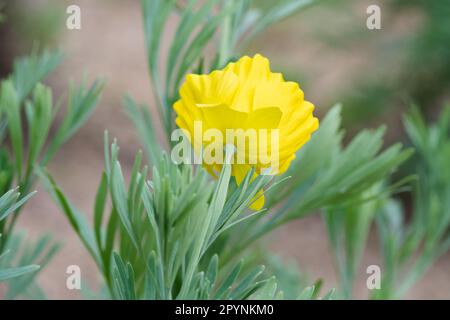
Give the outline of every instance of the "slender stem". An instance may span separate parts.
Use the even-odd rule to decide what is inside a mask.
[[[231,12],[224,18],[222,25],[222,29],[220,41],[219,58],[219,67],[223,67],[226,64],[230,57],[231,32]],[[233,2],[231,1],[226,1],[223,10],[229,10]]]

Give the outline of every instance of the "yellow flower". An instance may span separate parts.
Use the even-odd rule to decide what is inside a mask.
[[[255,148],[248,147],[250,136],[244,137],[248,143],[240,146],[233,140],[232,144],[236,146],[236,159],[241,151],[244,155],[245,163],[235,161],[232,165],[232,174],[239,186],[252,166],[256,168],[255,175],[260,174],[269,168],[273,169],[273,162],[263,161],[260,152],[262,148],[269,153],[277,155],[276,174],[281,174],[287,170],[297,151],[309,140],[312,133],[317,129],[319,124],[318,119],[313,116],[314,105],[304,99],[304,94],[297,83],[284,80],[282,74],[271,72],[268,59],[258,54],[252,58],[245,56],[234,63],[230,63],[222,70],[217,70],[207,75],[188,74],[180,90],[180,99],[173,105],[177,114],[176,123],[188,135],[196,153],[212,143],[210,139],[195,134],[195,124],[201,122],[202,130],[217,129],[224,137],[228,133],[227,129],[233,129],[242,134],[249,129],[264,131],[259,129],[265,129],[266,135],[257,135]],[[223,163],[218,162],[202,164],[214,176],[220,171]],[[260,209],[264,204],[264,197],[262,191],[251,207],[256,210]],[[276,130],[278,137],[270,134]],[[226,141],[221,141],[223,147]]]

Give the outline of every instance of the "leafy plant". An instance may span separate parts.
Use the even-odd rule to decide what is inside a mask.
[[[249,41],[271,25],[294,14],[315,1],[312,0],[281,0],[265,10],[257,9],[258,1],[248,0],[225,1],[221,0],[208,0],[203,3],[196,0],[189,0],[183,7],[174,0],[142,0],[142,8],[145,39],[149,72],[152,82],[152,87],[165,133],[163,146],[170,143],[170,136],[174,128],[173,110],[172,105],[179,97],[178,91],[184,76],[189,72],[204,72],[213,70],[223,66],[235,57],[239,50]],[[125,101],[128,110],[140,133],[144,140],[145,149],[150,160],[156,161],[158,152],[161,147],[155,140],[156,134],[154,129],[157,122],[151,119],[147,106],[134,103],[130,96]],[[167,55],[166,64],[161,68],[161,41],[167,21],[172,13],[176,13],[178,17],[178,22],[175,34],[172,38]],[[205,51],[211,47],[213,58],[208,61]]]
[[[340,129],[341,117],[341,106],[335,106],[325,117],[319,130],[310,141],[298,154],[288,173],[276,178],[269,194],[267,207],[273,212],[270,216],[258,215],[236,226],[234,230],[222,234],[208,254],[210,258],[216,251],[222,250],[221,263],[225,266],[234,261],[258,239],[280,225],[322,210],[328,222],[331,239],[336,246],[340,246],[333,234],[338,234],[339,230],[348,236],[347,245],[359,241],[357,247],[347,248],[350,262],[340,266],[342,276],[348,272],[347,278],[351,279],[364,246],[368,228],[373,218],[373,213],[363,217],[356,214],[358,208],[374,207],[374,202],[390,194],[409,181],[409,177],[390,186],[377,187],[384,183],[392,172],[411,155],[411,150],[403,150],[399,143],[382,151],[384,127],[373,131],[365,130],[359,134],[344,148],[342,140],[344,132]],[[183,75],[189,71],[203,72],[222,66],[229,61],[238,50],[253,37],[270,25],[295,12],[312,2],[308,1],[287,1],[268,8],[252,8],[251,1],[225,2],[220,15],[210,13],[216,1],[208,1],[195,12],[194,7],[195,1],[191,1],[186,7],[179,8],[180,20],[176,34],[186,35],[174,38],[168,53],[167,72],[162,74],[158,67],[160,38],[163,33],[165,22],[174,4],[170,2],[143,1],[144,23],[150,72],[164,121],[167,141],[174,124],[171,105],[179,97],[177,92]],[[146,105],[138,105],[128,96],[125,101],[128,113],[138,129],[151,163],[156,163],[161,147],[157,141],[151,116]],[[345,222],[348,232],[341,230],[344,222],[330,221],[336,216],[333,211],[353,207],[353,220]],[[214,58],[207,68],[203,52],[208,43],[215,41],[214,32],[218,35]],[[343,270],[345,265],[352,268]],[[338,252],[339,257],[346,253]],[[185,46],[187,54],[182,53]]]
[[[282,278],[287,269],[281,265],[267,269],[261,265],[270,263],[270,257],[256,254],[261,238],[282,225],[310,214],[321,213],[327,227],[328,235],[335,257],[340,286],[336,296],[351,299],[354,281],[370,228],[375,220],[379,227],[385,266],[382,289],[375,297],[399,297],[416,280],[437,257],[448,250],[448,218],[444,209],[449,201],[447,183],[448,146],[449,112],[445,113],[437,126],[428,129],[419,115],[413,113],[404,120],[409,133],[423,160],[419,175],[427,184],[419,190],[412,222],[408,225],[402,222],[400,207],[390,196],[411,181],[411,176],[392,183],[391,174],[412,155],[412,150],[397,144],[383,148],[384,126],[374,130],[364,130],[344,144],[344,133],[341,127],[341,106],[334,106],[325,116],[318,131],[304,148],[300,150],[287,173],[278,177],[259,176],[254,179],[252,170],[239,186],[232,181],[230,163],[224,165],[217,181],[210,179],[202,168],[172,163],[163,150],[170,149],[170,136],[175,126],[172,107],[182,80],[187,72],[205,72],[224,66],[252,38],[267,27],[304,7],[312,1],[282,1],[271,7],[257,9],[250,0],[230,1],[209,0],[204,2],[188,1],[185,6],[173,1],[143,0],[142,4],[148,63],[166,140],[162,145],[158,142],[154,120],[147,106],[136,103],[129,95],[125,99],[125,106],[140,135],[152,168],[145,167],[142,152],[137,155],[127,184],[118,158],[119,148],[115,140],[111,145],[105,133],[104,167],[94,204],[92,228],[83,214],[67,198],[50,175],[40,165],[30,170],[38,173],[101,271],[110,297],[117,299],[278,299],[286,296],[304,299],[318,299],[321,281],[305,288],[300,275],[292,273],[291,283]],[[87,117],[97,97],[97,89],[74,92],[70,105],[80,106],[71,110],[42,158],[44,165],[59,147]],[[160,43],[168,17],[174,12],[178,15],[177,36],[170,42],[167,63],[161,67]],[[50,111],[45,108],[36,118],[28,106],[25,111],[32,128],[48,128]],[[21,128],[13,125],[9,130],[12,139],[11,148],[16,158],[23,159]],[[52,102],[45,87],[37,85],[30,104],[48,106]],[[264,186],[267,209],[255,212],[246,210]],[[2,99],[10,104],[15,101],[13,81],[2,84]],[[28,167],[20,168],[21,160],[12,164],[1,159],[5,169],[14,166],[27,178]],[[35,140],[28,156],[35,160],[44,140]],[[4,113],[10,123],[18,123],[18,113],[14,108]],[[205,53],[210,45],[213,52],[211,62]],[[400,270],[409,269],[405,278],[399,276]],[[336,295],[332,290],[322,298],[327,299]],[[414,259],[413,268],[405,268]],[[0,178],[9,182],[8,174]],[[228,148],[228,158],[234,152]]]
[[[0,221],[4,220],[26,202],[33,194],[29,194],[18,201],[20,194],[14,190],[10,190],[6,193],[0,197]],[[5,257],[10,252],[6,251],[0,251],[0,281],[4,281],[10,279],[22,276],[31,272],[33,272],[39,269],[39,266],[35,265],[27,265],[19,267],[11,268],[2,268]]]
[[[147,181],[147,167],[141,168],[142,154],[137,155],[131,176],[129,187],[126,188],[118,157],[118,147],[115,142],[108,149],[108,139],[105,137],[105,168],[97,194],[94,211],[94,230],[89,228],[82,215],[69,202],[51,178],[47,174],[46,184],[100,268],[113,297],[129,299],[142,298],[160,299],[185,298],[245,298],[264,286],[266,281],[256,281],[264,269],[258,267],[252,272],[234,290],[230,289],[238,277],[241,267],[241,263],[236,264],[228,277],[223,279],[220,286],[217,279],[224,277],[219,270],[218,256],[207,257],[208,267],[204,270],[199,270],[200,263],[205,257],[205,253],[219,235],[252,216],[241,217],[241,213],[247,208],[261,186],[268,183],[268,177],[264,177],[250,184],[250,175],[244,184],[227,197],[231,170],[230,165],[225,166],[217,183],[213,186],[202,169],[194,172],[191,166],[178,166],[170,162],[166,155],[162,155],[159,164],[153,168],[152,181]],[[105,218],[104,211],[109,197],[111,206],[109,217]]]
[[[450,202],[450,172],[447,167],[450,160],[450,107],[446,106],[436,123],[428,127],[417,108],[413,108],[404,118],[404,123],[409,137],[417,152],[415,160],[419,182],[412,195],[414,202],[410,221],[406,222],[406,211],[398,200],[392,199],[386,199],[381,214],[377,216],[377,224],[379,228],[384,267],[382,287],[376,298],[401,298],[413,284],[420,279],[423,275],[436,260],[450,249],[450,239],[448,233],[450,225],[450,217],[448,209]]]
[[[47,139],[50,128],[55,119],[58,108],[53,105],[51,89],[39,83],[59,62],[62,55],[58,52],[45,52],[41,55],[33,54],[29,57],[16,61],[12,75],[7,79],[1,80],[0,91],[0,140],[2,144],[0,151],[1,164],[0,173],[0,191],[4,192],[10,188],[12,184],[17,184],[21,193],[25,194],[30,191],[35,180],[35,171],[38,166],[46,166],[63,143],[68,140],[83,123],[95,105],[102,86],[100,82],[95,82],[87,91],[83,84],[78,88],[72,88],[69,97],[65,116],[62,122],[53,138]],[[4,234],[4,238],[0,241],[0,246],[4,246],[19,214],[17,214],[10,220],[4,220],[0,226],[0,231]],[[24,122],[28,130],[28,136],[25,135]],[[31,94],[31,99],[26,99]]]
[[[19,59],[15,62],[12,74],[6,79],[0,80],[0,194],[6,193],[13,185],[17,185],[17,200],[20,204],[26,198],[22,196],[30,193],[36,181],[36,170],[47,165],[61,146],[75,133],[86,120],[93,109],[99,97],[102,86],[101,81],[95,81],[87,90],[84,84],[78,87],[72,86],[69,94],[67,106],[61,123],[55,132],[54,136],[49,137],[50,130],[56,121],[56,116],[60,105],[54,105],[51,89],[40,82],[55,68],[62,58],[61,53],[45,51],[41,54],[34,53],[27,57]],[[43,237],[33,245],[27,245],[22,237],[15,234],[15,226],[20,213],[21,206],[15,214],[4,218],[0,222],[0,252],[14,247],[13,253],[3,263],[8,265],[21,264],[30,264],[37,260],[42,266],[46,264],[57,249],[49,237]],[[39,297],[43,296],[32,282],[34,274],[23,277],[16,281],[9,281],[9,290],[5,297],[12,298],[19,294],[28,292],[27,288],[33,287],[33,291],[39,293]]]
[[[351,299],[353,285],[360,258],[365,246],[370,227],[374,221],[378,229],[383,264],[381,289],[372,294],[372,298],[393,299],[401,298],[423,275],[436,260],[450,248],[448,233],[450,222],[446,209],[449,202],[449,179],[447,167],[449,156],[450,108],[446,107],[436,124],[428,127],[417,108],[413,108],[404,119],[405,126],[412,143],[417,152],[413,160],[417,167],[417,177],[411,176],[416,183],[412,193],[414,204],[410,221],[406,219],[408,213],[399,200],[388,196],[385,183],[374,185],[373,190],[368,190],[369,194],[377,193],[386,195],[358,205],[336,206],[327,209],[324,216],[340,279],[342,297]]]
[[[33,245],[25,243],[23,235],[13,235],[9,240],[6,249],[0,250],[0,282],[5,281],[7,285],[4,298],[9,299],[13,299],[19,296],[27,297],[35,299],[40,298],[45,298],[45,295],[40,288],[34,281],[38,271],[46,265],[57,250],[58,246],[51,243],[51,238],[47,236],[42,237]],[[16,188],[8,191],[0,197],[0,222],[15,213],[36,192],[33,192],[25,196],[21,197]]]
[[[349,299],[353,297],[353,287],[360,263],[361,257],[364,251],[370,229],[376,214],[379,209],[381,201],[377,198],[372,201],[368,201],[361,204],[334,206],[325,210],[323,215],[325,223],[327,227],[329,242],[332,248],[340,283],[340,294],[342,298]],[[374,185],[374,188],[368,190],[361,195],[361,198],[368,197],[380,191],[380,185]]]

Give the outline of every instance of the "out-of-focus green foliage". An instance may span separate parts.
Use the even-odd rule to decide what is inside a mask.
[[[42,46],[49,45],[55,41],[64,24],[64,18],[65,8],[63,4],[54,1],[45,5],[34,5],[33,1],[0,1],[0,11],[4,12],[3,18],[5,23],[3,27],[8,28],[8,32],[13,37],[21,40],[16,44],[18,48],[22,48],[29,51],[34,44],[38,44]]]
[[[2,13],[3,9],[3,6],[0,2],[0,24],[2,24],[6,19],[5,15]]]
[[[345,105],[346,125],[360,127],[362,123],[366,123],[376,119],[391,118],[402,112],[401,106],[407,105],[412,101],[421,107],[424,112],[428,114],[442,103],[443,99],[448,95],[450,83],[450,23],[448,17],[450,13],[450,1],[406,0],[383,1],[382,12],[382,30],[368,34],[367,30],[349,37],[346,32],[336,38],[334,43],[340,43],[341,49],[349,50],[356,45],[363,47],[370,44],[370,40],[378,45],[373,47],[373,63],[359,75],[356,82],[344,92],[340,99]],[[397,30],[396,25],[406,25],[410,22],[408,32]],[[351,1],[342,5],[354,5]],[[393,32],[388,33],[387,28]]]
[[[87,92],[82,84],[79,88],[71,88],[65,115],[61,124],[52,138],[48,138],[49,130],[54,122],[58,107],[53,105],[52,90],[39,82],[54,69],[61,59],[61,54],[57,52],[45,52],[40,55],[34,54],[16,61],[13,72],[10,77],[1,81],[0,88],[0,137],[1,145],[0,150],[2,167],[0,169],[0,191],[5,192],[15,184],[19,186],[19,191],[23,194],[27,194],[32,187],[35,179],[35,169],[40,166],[45,166],[65,141],[70,138],[83,123],[93,109],[101,91],[102,84],[96,81]],[[0,226],[0,231],[5,235],[0,241],[0,246],[4,246],[15,223],[16,215],[10,220],[5,220]],[[24,123],[28,129],[27,135],[25,134]]]
[[[306,294],[308,294],[308,299],[332,299],[336,297],[335,293],[335,289],[331,289],[322,297],[319,296],[323,282],[322,280],[317,280],[311,287],[309,284],[309,277],[307,276],[307,272],[301,272],[297,264],[292,262],[285,262],[278,256],[267,254],[266,250],[260,250],[267,267],[267,271],[274,275],[277,281],[279,289],[283,292],[283,299],[291,300],[298,299],[304,299]]]
[[[448,209],[450,205],[450,170],[448,165],[450,161],[450,107],[446,107],[442,113],[437,123],[428,126],[416,107],[404,119],[405,126],[409,137],[417,152],[414,160],[417,168],[418,184],[412,195],[413,203],[412,216],[410,221],[406,222],[406,213],[399,201],[392,199],[387,199],[381,214],[377,216],[384,261],[384,274],[381,290],[374,297],[379,298],[401,298],[413,284],[420,279],[423,275],[436,260],[450,249],[450,239],[448,232],[450,225],[450,213]]]
[[[402,10],[414,9],[423,14],[423,24],[419,26],[418,30],[410,41],[406,49],[409,54],[409,58],[399,81],[401,86],[411,97],[417,104],[423,108],[435,106],[440,103],[443,96],[448,92],[450,84],[450,61],[448,57],[450,56],[450,21],[448,18],[450,14],[450,1],[401,0],[396,0],[393,7],[401,13]]]
[[[14,233],[9,239],[5,251],[9,253],[5,255],[0,264],[3,267],[13,269],[23,265],[38,265],[34,272],[28,273],[18,278],[10,279],[7,283],[7,290],[4,297],[6,299],[26,298],[29,299],[47,299],[46,295],[36,281],[36,277],[40,271],[45,268],[59,249],[59,245],[54,243],[54,241],[50,235],[44,235],[31,242],[26,236],[26,234],[19,231]]]
[[[4,220],[26,202],[33,194],[30,194],[26,196],[19,200],[20,194],[14,190],[10,190],[4,194],[0,198],[0,221]],[[4,264],[5,256],[9,254],[8,250],[7,252],[0,251],[0,281],[3,281],[21,276],[28,273],[35,271],[40,267],[36,265],[31,265],[12,268],[4,268]],[[1,232],[0,235],[1,238]]]
[[[27,297],[40,298],[44,296],[37,285],[32,282],[40,267],[43,267],[49,260],[56,249],[53,245],[47,253],[42,253],[47,246],[49,238],[43,238],[34,246],[24,246],[22,237],[14,237],[9,241],[7,249],[0,249],[0,282],[7,281],[7,290],[5,293],[5,299],[12,299],[20,295]],[[11,189],[0,197],[0,222],[4,220],[18,210],[34,193],[21,197],[17,190]]]
[[[324,219],[328,233],[329,241],[335,261],[340,284],[339,293],[341,298],[350,299],[352,295],[355,278],[359,271],[360,261],[365,248],[369,231],[376,214],[380,206],[380,201],[377,196],[373,201],[367,201],[360,204],[356,203],[349,205],[332,206],[325,210],[324,215]],[[381,185],[377,184],[360,195],[362,199],[371,197],[380,193]]]
[[[334,206],[327,209],[324,217],[328,230],[329,240],[335,256],[340,285],[338,296],[351,299],[354,281],[360,266],[360,260],[372,223],[376,223],[380,244],[381,256],[383,262],[381,288],[374,291],[370,297],[380,299],[398,299],[404,296],[407,292],[441,256],[450,249],[450,239],[448,232],[450,225],[450,216],[448,210],[450,203],[450,171],[448,167],[450,160],[450,107],[445,108],[436,124],[428,126],[417,108],[413,108],[404,118],[405,128],[416,152],[412,160],[416,167],[417,179],[412,193],[413,205],[411,218],[407,219],[408,213],[399,200],[391,197],[377,197],[373,201],[347,206]],[[386,184],[374,185],[370,193],[386,194]]]
[[[40,82],[54,69],[61,59],[61,53],[44,51],[41,55],[34,53],[27,57],[16,60],[12,74],[7,78],[0,81],[0,194],[6,193],[14,186],[18,187],[17,200],[21,204],[25,196],[31,192],[37,178],[36,173],[38,169],[47,165],[57,151],[79,128],[86,120],[93,109],[100,94],[102,84],[97,80],[87,91],[83,85],[77,88],[72,87],[69,94],[68,104],[62,121],[53,136],[49,137],[50,130],[54,125],[59,106],[54,105],[51,89]],[[49,237],[43,237],[34,244],[26,244],[23,238],[15,234],[15,227],[20,210],[13,215],[0,220],[0,251],[12,251],[2,262],[7,267],[37,263],[43,266],[48,262],[57,249]],[[6,298],[13,298],[19,295],[27,295],[35,293],[35,298],[45,296],[32,281],[36,273],[9,281]]]

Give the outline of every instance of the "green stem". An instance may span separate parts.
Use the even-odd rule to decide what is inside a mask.
[[[222,29],[220,42],[219,57],[219,67],[223,67],[228,61],[230,57],[231,47],[230,49],[231,39],[231,14],[229,13],[224,19],[222,25]],[[223,10],[229,10],[233,2],[231,1],[226,1]]]

